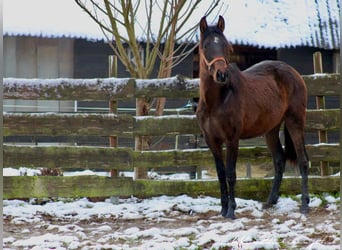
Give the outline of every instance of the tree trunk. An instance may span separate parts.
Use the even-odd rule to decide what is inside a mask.
[[[164,107],[165,107],[166,99],[165,97],[159,97],[158,99],[157,97],[156,104],[156,109],[155,114],[156,116],[160,116],[163,115]]]
[[[99,26],[107,37],[109,46],[113,49],[114,53],[124,66],[133,78],[144,79],[149,78],[155,67],[157,58],[160,57],[161,60],[158,74],[158,78],[163,78],[170,77],[175,51],[175,46],[178,31],[183,39],[187,40],[186,35],[189,34],[189,41],[194,33],[192,27],[188,32],[183,34],[180,30],[188,20],[201,1],[200,0],[192,1],[180,0],[162,1],[164,4],[154,1],[146,1],[145,9],[147,17],[147,24],[145,32],[146,40],[146,49],[143,58],[141,55],[140,43],[135,33],[136,17],[139,8],[142,8],[139,1],[111,1],[107,0],[101,1],[96,1],[78,0],[74,0]],[[136,100],[136,116],[145,116],[149,114],[151,102],[148,98],[140,98]],[[150,147],[150,137],[135,137],[135,150],[148,150]],[[161,18],[157,14],[160,27],[155,31],[152,30],[152,21],[154,8],[157,4],[161,14]],[[161,97],[156,99],[156,110],[155,115],[159,116],[163,114],[166,98]],[[135,179],[147,178],[147,169],[135,168]],[[209,14],[218,4],[219,0],[217,0],[209,5],[209,9],[204,13]],[[108,20],[103,20],[99,18],[98,13],[107,15]],[[126,32],[127,36],[120,34],[120,28],[124,28]],[[127,44],[130,52],[128,54]],[[181,10],[185,10],[184,14]]]
[[[165,44],[165,47],[163,53],[159,70],[158,78],[162,78],[171,77],[172,69],[172,65],[174,53],[175,42],[176,34],[176,29],[177,19],[176,17],[172,23],[171,22],[170,34]],[[154,115],[159,116],[163,115],[163,113],[166,101],[166,98],[162,97],[161,97],[157,99],[156,104],[156,111]],[[175,7],[174,5],[174,11],[176,16],[178,16],[178,10],[176,10],[180,7],[176,5]]]
[[[144,116],[148,115],[150,108],[150,102],[148,99],[144,98],[137,98],[136,101],[136,115],[139,116]],[[135,137],[135,150],[137,151],[148,150],[150,146],[151,142],[150,143],[150,138],[145,136],[139,136]],[[147,179],[147,168],[134,168],[134,178],[137,179]]]

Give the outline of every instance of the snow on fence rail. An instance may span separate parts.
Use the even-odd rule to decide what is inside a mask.
[[[138,80],[127,78],[109,78],[87,79],[69,79],[65,78],[57,79],[28,79],[4,78],[4,88],[3,95],[5,99],[23,99],[30,100],[34,99],[43,100],[101,100],[122,99],[134,97],[141,97],[145,96],[152,97],[175,97],[177,98],[198,96],[198,80],[187,79],[182,76],[178,75],[170,78],[160,79]]]
[[[180,75],[178,75],[170,78],[160,79],[138,80],[127,78],[109,78],[87,79],[69,79],[65,78],[57,79],[29,79],[7,78],[3,79],[3,97],[6,99],[23,99],[30,100],[34,99],[41,100],[106,100],[123,98],[140,97],[146,96],[151,97],[164,97],[171,98],[194,97],[198,97],[198,91],[199,79],[188,79]],[[309,95],[316,96],[340,96],[340,74],[314,74],[303,76],[308,88]]]
[[[193,115],[176,115],[156,117],[136,117],[128,115],[98,114],[28,113],[4,113],[4,136],[24,135],[67,136],[105,136],[116,135],[122,137],[131,137],[143,135],[153,136],[187,134],[200,134],[197,122]],[[16,146],[4,145],[4,167],[25,166],[35,168],[43,167],[69,169],[78,168],[132,170],[136,167],[147,167],[151,168],[175,166],[190,166],[197,165],[214,166],[210,152],[206,149],[150,151],[141,152],[126,148],[86,147],[68,147]],[[153,97],[186,98],[198,96],[198,79],[190,80],[180,76],[166,79],[144,80],[110,78],[102,79],[19,79],[5,78],[3,95],[5,99],[74,100],[108,100],[147,96]],[[161,194],[173,194],[186,193],[194,195],[199,194],[218,194],[217,181],[167,181],[133,180],[129,178],[110,178],[95,176],[91,177],[33,176],[24,177],[4,177],[4,198],[22,198],[54,196],[75,197],[86,196],[90,197],[118,195],[125,196],[133,195],[146,197]],[[327,96],[331,95],[335,96],[340,95],[340,74],[316,74],[303,76],[308,87],[309,95]],[[340,129],[339,110],[308,110],[306,126],[307,131],[327,130],[336,131]],[[306,145],[310,161],[322,161],[339,162],[339,144]],[[270,160],[269,152],[264,146],[239,148],[239,161],[248,161],[252,163],[261,163]],[[267,195],[272,179],[246,179],[237,181],[248,189],[237,188],[245,198],[257,192]],[[335,191],[339,190],[339,183],[332,177],[328,177],[329,185],[325,185],[328,179],[310,178],[310,191],[319,193],[322,187]],[[287,179],[283,191],[289,193],[300,192],[299,178]]]

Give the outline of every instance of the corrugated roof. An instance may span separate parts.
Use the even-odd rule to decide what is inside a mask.
[[[336,0],[317,0],[313,2],[315,2],[314,15],[312,16],[312,20],[310,20],[311,28],[310,26],[312,46],[316,47],[332,49],[330,48],[339,49],[340,43],[340,29],[339,10],[340,6],[339,5],[340,1]]]
[[[228,38],[233,44],[248,45],[269,48],[280,48],[285,47],[308,46],[329,49],[339,49],[340,38],[339,17],[339,0],[227,0],[222,3],[223,15],[226,21],[226,28],[225,32]],[[57,37],[82,38],[93,40],[101,40],[106,38],[96,23],[72,0],[3,0],[3,35],[18,36]],[[184,31],[190,27],[198,23],[208,5],[208,1],[203,1],[190,20],[187,22],[188,26],[184,27]],[[146,20],[145,10],[143,6],[138,14],[137,23],[137,39],[144,39],[144,20]],[[208,16],[208,22],[215,21],[216,15]],[[157,19],[159,9],[153,12]],[[153,24],[157,30],[158,21]],[[193,42],[197,42],[198,37],[195,36]]]

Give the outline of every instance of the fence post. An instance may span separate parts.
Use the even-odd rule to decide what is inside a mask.
[[[117,77],[117,57],[112,55],[111,54],[108,58],[109,65],[108,76],[111,77]],[[113,114],[117,114],[118,106],[118,104],[116,100],[110,100],[109,103],[109,113]],[[112,147],[117,147],[118,145],[118,137],[114,135],[110,135],[112,136],[109,136],[109,146]],[[117,177],[118,175],[118,171],[115,169],[111,169],[110,172],[110,176],[113,177]]]
[[[322,56],[321,52],[315,52],[313,55],[314,73],[323,73]],[[325,176],[329,175],[329,163],[325,161],[320,161],[321,176]],[[324,96],[316,96],[316,109],[325,109],[325,100]],[[326,130],[319,130],[318,133],[319,143],[328,143],[327,132]]]
[[[252,163],[248,162],[246,164],[246,178],[250,179],[251,177],[252,179],[252,173],[251,164]]]

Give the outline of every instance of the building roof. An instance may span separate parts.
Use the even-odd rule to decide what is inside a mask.
[[[269,48],[278,48],[302,46],[308,46],[329,49],[339,49],[340,38],[339,17],[339,0],[238,0],[227,0],[220,4],[220,10],[226,21],[226,28],[225,33],[230,41],[235,44]],[[106,40],[104,34],[95,22],[72,0],[3,0],[3,34],[10,36],[31,36],[55,38],[55,37],[82,38],[93,40]],[[208,6],[208,1],[203,1],[187,24],[183,31],[197,24]],[[136,31],[139,39],[144,39],[145,26],[141,25],[146,19],[145,10],[143,6],[137,20],[138,25]],[[208,22],[214,22],[218,13],[217,12],[208,17]],[[198,42],[198,36],[193,36],[192,42]],[[159,22],[154,22],[153,26],[157,26]],[[154,13],[158,14],[158,7]]]

